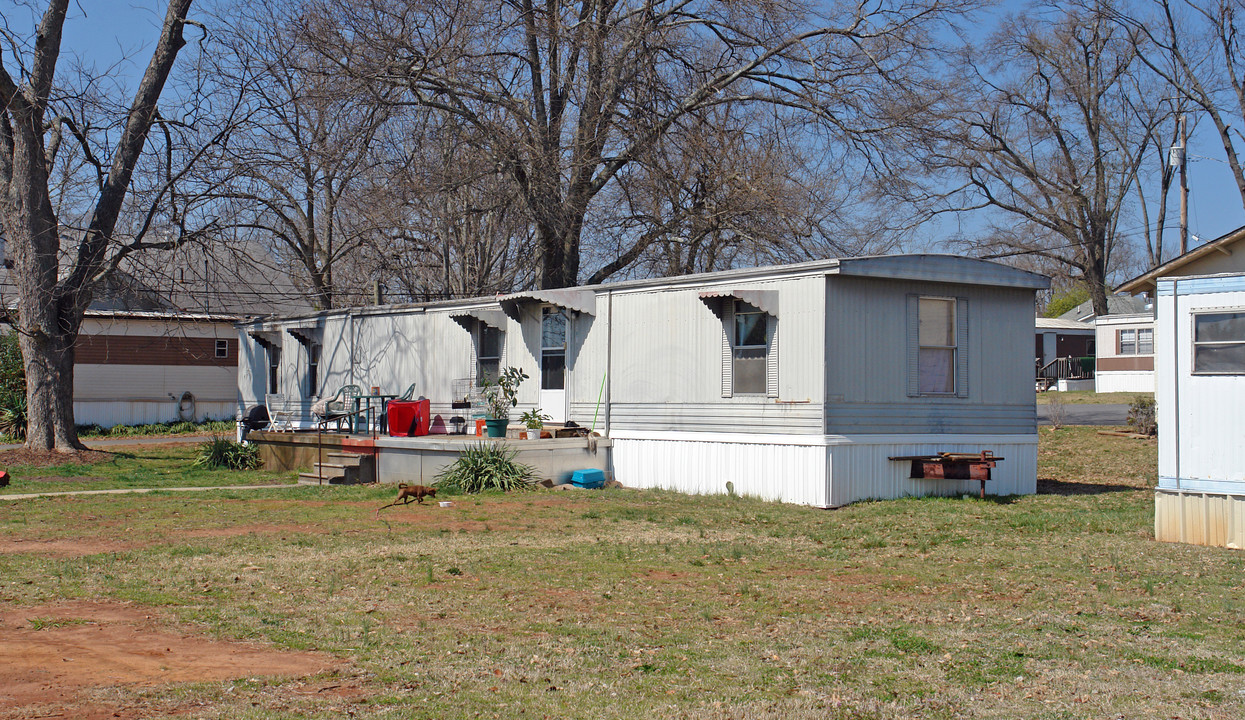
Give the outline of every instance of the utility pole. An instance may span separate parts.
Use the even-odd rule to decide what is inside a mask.
[[[1187,114],[1181,114],[1179,119],[1180,133],[1179,173],[1180,185],[1180,254],[1184,255],[1188,250],[1188,194],[1187,171]]]

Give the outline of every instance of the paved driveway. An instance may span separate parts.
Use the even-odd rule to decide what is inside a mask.
[[[1122,426],[1126,424],[1129,405],[1125,404],[1064,404],[1064,425]],[[1037,405],[1038,425],[1050,425],[1049,414],[1049,405]]]

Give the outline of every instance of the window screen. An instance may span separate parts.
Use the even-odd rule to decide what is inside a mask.
[[[951,394],[955,392],[955,375],[957,347],[955,313],[955,300],[949,299],[921,297],[919,301],[918,340],[918,389],[920,394]]]
[[[733,394],[762,394],[766,392],[767,350],[766,336],[767,316],[763,311],[745,302],[736,300],[734,310],[734,321],[732,343],[732,360]]]
[[[479,326],[477,357],[477,382],[482,384],[486,377],[492,380],[496,380],[499,374],[500,364],[502,330],[482,323]]]
[[[281,348],[271,345],[267,349],[269,367],[268,368],[268,392],[272,394],[276,394],[280,392],[278,383]]]
[[[1245,374],[1245,311],[1198,314],[1194,316],[1194,349],[1193,372],[1201,374]]]
[[[1134,355],[1137,351],[1137,334],[1135,329],[1123,329],[1119,331],[1119,346],[1121,355]]]
[[[558,390],[565,388],[566,317],[559,310],[546,306],[542,311],[541,390]]]
[[[311,398],[317,396],[319,389],[318,374],[322,345],[314,343],[308,346],[307,397]]]

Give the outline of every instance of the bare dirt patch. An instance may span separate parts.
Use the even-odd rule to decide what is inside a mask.
[[[37,467],[48,467],[71,464],[88,465],[110,461],[113,457],[112,453],[93,450],[83,450],[63,452],[57,451],[35,451],[22,448],[0,452],[0,467],[22,466]]]
[[[303,676],[324,672],[339,664],[333,658],[319,653],[278,651],[251,644],[210,640],[162,622],[153,611],[129,604],[84,601],[0,611],[0,714],[0,718],[59,716],[81,718],[142,717],[144,708],[119,706],[101,707],[99,701],[85,697],[91,690],[117,686],[155,686],[174,683],[215,681],[254,676]]]
[[[135,545],[108,540],[78,539],[34,540],[24,539],[8,540],[0,539],[0,555],[30,553],[46,557],[63,558],[78,557],[110,552],[122,552],[138,547]]]

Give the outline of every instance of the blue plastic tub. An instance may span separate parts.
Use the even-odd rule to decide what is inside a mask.
[[[605,474],[602,470],[596,469],[585,469],[574,471],[570,479],[571,484],[577,487],[591,489],[602,488],[605,482]]]

